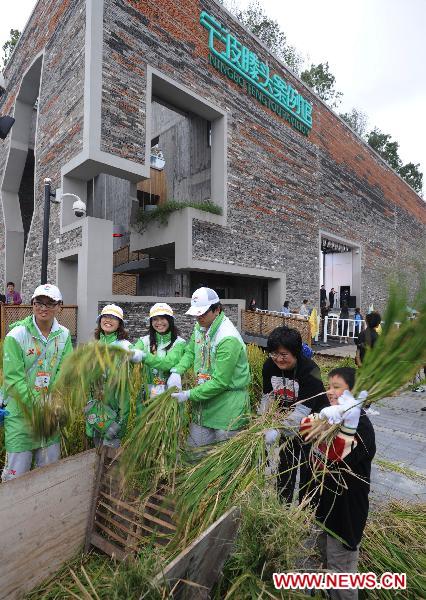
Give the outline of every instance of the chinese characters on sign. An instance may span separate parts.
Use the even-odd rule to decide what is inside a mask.
[[[209,60],[211,65],[243,88],[258,101],[286,120],[295,128],[307,136],[312,127],[312,104],[306,100],[303,96],[281,77],[275,73],[271,73],[269,65],[261,61],[257,55],[239,41],[218,21],[204,10],[200,15],[200,22],[209,32]]]

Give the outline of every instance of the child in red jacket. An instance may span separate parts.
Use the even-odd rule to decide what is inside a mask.
[[[340,429],[331,444],[314,445],[311,454],[313,472],[325,474],[316,482],[311,482],[311,491],[316,509],[317,520],[325,527],[318,539],[318,545],[322,556],[324,567],[333,572],[357,572],[359,547],[368,515],[371,465],[376,450],[374,429],[366,414],[350,392],[355,384],[355,368],[336,368],[329,373],[329,388],[327,393],[331,407],[323,408],[319,415],[311,415],[302,420],[300,430],[302,438],[308,435],[312,425],[319,418],[326,418],[328,422],[333,424],[340,423]],[[331,590],[331,600],[357,600],[359,591],[355,590]]]

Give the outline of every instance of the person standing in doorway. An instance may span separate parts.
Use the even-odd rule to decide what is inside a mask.
[[[15,286],[14,282],[8,282],[7,284],[6,297],[6,304],[21,305],[22,301],[20,294],[15,290]]]
[[[34,460],[36,468],[56,462],[60,457],[60,445],[59,434],[48,440],[35,439],[30,427],[25,420],[21,404],[24,403],[30,408],[45,394],[52,388],[58,376],[64,357],[72,351],[71,336],[69,330],[58,323],[57,318],[62,308],[62,296],[60,291],[55,285],[45,284],[36,288],[32,298],[33,314],[13,324],[4,341],[3,358],[3,370],[4,374],[3,391],[7,407],[7,414],[4,421],[5,431],[6,460],[2,478],[3,482],[13,479],[29,471]]]
[[[334,305],[335,294],[335,290],[333,286],[330,291],[329,294],[329,308],[332,309],[333,309]]]
[[[327,301],[327,294],[326,290],[325,285],[322,285],[320,289],[320,305],[321,307],[324,302],[326,303]]]
[[[344,340],[345,343],[348,343],[348,337],[347,339],[348,332],[349,318],[350,318],[348,306],[346,302],[343,302],[341,310],[339,317],[338,327],[339,339],[339,344]]]

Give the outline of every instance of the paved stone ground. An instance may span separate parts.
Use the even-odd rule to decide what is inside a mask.
[[[320,342],[314,345],[313,348],[316,354],[323,355],[328,355],[340,357],[344,358],[347,357],[355,358],[356,350],[356,346],[352,341],[347,344],[343,343],[341,344],[337,341],[332,341],[328,341],[327,344]]]
[[[422,407],[426,406],[426,392],[418,393],[409,391],[395,397],[382,400],[379,404],[374,406],[381,414],[370,417],[376,432],[376,443],[377,451],[376,458],[392,462],[416,472],[420,477],[416,480],[411,479],[405,475],[395,472],[389,467],[383,468],[373,463],[371,490],[370,498],[373,504],[385,502],[392,498],[420,502],[426,502],[426,411],[421,411]]]

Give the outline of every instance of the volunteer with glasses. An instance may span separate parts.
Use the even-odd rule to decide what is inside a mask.
[[[185,313],[197,318],[191,338],[179,363],[174,367],[168,381],[169,386],[181,387],[180,376],[190,368],[194,369],[197,379],[197,387],[171,394],[181,403],[190,400],[192,419],[188,441],[188,446],[197,447],[227,439],[233,436],[246,424],[249,412],[249,400],[248,387],[250,380],[250,374],[245,344],[236,328],[224,313],[217,293],[210,288],[202,287],[195,291],[191,300],[191,308]]]
[[[181,337],[175,323],[174,314],[171,306],[166,303],[156,303],[151,307],[149,315],[149,334],[138,339],[133,348],[140,350],[145,369],[146,380],[148,384],[148,393],[151,398],[165,391],[171,368],[179,362],[184,352],[186,344],[185,340]],[[137,406],[137,411],[140,412],[142,408],[141,402]]]
[[[312,359],[304,356],[301,334],[296,330],[285,327],[279,327],[272,331],[267,341],[269,356],[263,366],[263,394],[259,410],[260,415],[266,411],[274,400],[278,400],[279,409],[283,411],[283,429],[280,431],[273,429],[265,431],[265,439],[268,446],[276,443],[281,445],[277,482],[279,496],[285,502],[290,503],[293,499],[297,470],[300,461],[300,500],[303,496],[303,489],[310,478],[308,459],[309,447],[301,445],[300,438],[296,437],[301,419],[313,412],[318,412],[324,407],[329,405],[319,368]],[[294,406],[295,402],[308,399]]]
[[[17,399],[30,407],[36,403],[42,394],[49,392],[58,376],[61,364],[65,356],[72,351],[71,337],[68,329],[58,323],[57,318],[62,306],[62,295],[56,286],[47,284],[37,287],[32,297],[33,314],[11,325],[11,331],[5,336],[3,351],[3,397],[6,404],[6,414],[4,422],[5,432],[6,462],[1,480],[8,481],[30,471],[33,460],[37,468],[57,461],[60,457],[60,443],[59,434],[48,440],[39,440],[34,438],[30,427],[24,419],[22,409]]]

